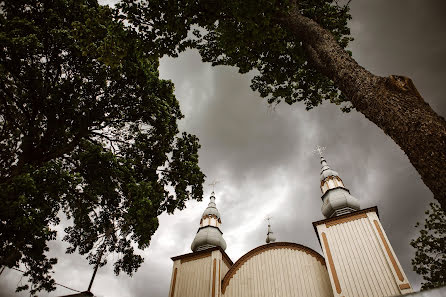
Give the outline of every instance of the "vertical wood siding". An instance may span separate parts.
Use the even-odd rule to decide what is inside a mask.
[[[182,263],[178,259],[174,265],[174,269],[178,268],[176,279],[176,288],[174,289],[174,293],[172,297],[209,297],[209,292],[211,288],[212,281],[211,280],[211,275],[212,263],[211,256]]]
[[[368,216],[328,226],[324,224],[317,227],[323,243],[326,240],[329,248],[322,244],[326,259],[329,252],[331,254],[339,283],[338,285],[332,272],[330,278],[333,284],[333,289],[336,293],[336,286],[340,285],[340,293],[335,296],[356,297],[375,297],[399,295],[400,291],[398,287],[398,283],[393,272],[388,256],[383,248],[374,226]]]
[[[266,250],[250,258],[236,271],[225,290],[224,297],[271,297],[275,296],[280,297],[331,297],[333,295],[327,271],[325,266],[313,256],[303,251],[285,248]]]

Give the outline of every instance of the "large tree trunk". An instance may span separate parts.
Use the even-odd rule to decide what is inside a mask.
[[[446,122],[444,118],[435,113],[431,107],[422,98],[409,78],[401,76],[380,77],[371,73],[359,65],[345,50],[340,47],[330,32],[324,29],[314,21],[301,15],[296,8],[287,15],[281,18],[281,23],[305,44],[308,58],[315,68],[334,81],[338,88],[347,96],[354,108],[379,127],[396,142],[406,154],[424,182],[432,192],[441,205],[443,210],[446,210]]]

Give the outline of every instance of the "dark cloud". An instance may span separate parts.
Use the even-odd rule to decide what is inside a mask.
[[[228,67],[215,67],[202,63],[197,53],[190,50],[176,59],[164,58],[161,64],[161,75],[175,82],[176,94],[186,118],[181,122],[181,129],[196,134],[201,140],[200,164],[209,181],[216,179],[222,181],[216,186],[217,204],[222,216],[222,230],[228,246],[227,252],[234,261],[251,249],[264,243],[266,236],[265,216],[273,215],[272,226],[278,240],[301,243],[321,252],[320,246],[311,223],[322,218],[319,184],[320,161],[312,152],[316,144],[327,146],[326,157],[330,165],[339,172],[345,184],[360,201],[363,208],[378,205],[381,220],[390,241],[413,286],[418,289],[421,279],[412,272],[410,261],[414,253],[408,242],[416,236],[415,222],[422,220],[432,196],[405,155],[393,141],[361,114],[354,112],[345,115],[335,106],[327,103],[307,113],[302,105],[280,105],[273,111],[249,88],[251,75],[239,75],[235,69]],[[352,33],[356,40],[350,45],[354,56],[361,65],[379,75],[401,74],[411,77],[427,102],[441,115],[446,116],[446,58],[446,20],[443,16],[446,6],[444,1],[356,0],[351,2],[353,19],[351,23]],[[143,252],[146,260],[140,270],[131,278],[127,276],[114,276],[110,264],[99,270],[93,289],[98,296],[144,296],[159,297],[168,295],[172,264],[170,257],[190,252],[190,246],[198,227],[200,216],[207,204],[210,191],[208,186],[204,202],[189,202],[187,209],[160,217],[160,226],[153,238],[150,248]],[[92,270],[83,258],[75,255],[64,255],[64,246],[54,242],[52,253],[60,257],[54,275],[58,282],[80,289],[86,289]],[[20,273],[6,270],[0,277],[2,296],[27,296],[13,293],[15,286],[20,279]],[[68,294],[67,290],[58,289],[52,296]]]

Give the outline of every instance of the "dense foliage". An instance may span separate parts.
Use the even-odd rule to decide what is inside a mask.
[[[122,13],[140,34],[157,43],[153,46],[159,51],[174,56],[187,47],[195,47],[200,51],[203,61],[210,62],[214,65],[229,65],[238,67],[240,72],[245,73],[255,69],[256,73],[251,85],[252,89],[257,91],[271,103],[277,103],[283,100],[290,104],[303,100],[308,110],[327,99],[337,104],[346,100],[332,81],[315,69],[314,65],[308,58],[307,44],[283,26],[283,21],[293,1],[250,0],[246,1],[235,0],[225,1],[180,0],[170,1],[157,0],[153,1],[145,1],[123,0],[119,5]],[[329,0],[298,0],[298,9],[301,14],[314,20],[333,34],[340,45],[345,48],[351,39],[347,22],[350,18],[348,5],[339,5],[337,1]],[[349,110],[349,106],[343,105],[345,111]]]
[[[426,289],[440,287],[446,285],[446,214],[437,203],[431,203],[430,205],[431,209],[424,212],[427,216],[418,238],[412,240],[411,244],[416,250],[414,259],[412,259],[412,264],[415,272],[423,276],[422,289]],[[417,228],[420,224],[418,222],[416,226]]]
[[[150,0],[121,0],[117,6],[121,16],[134,33],[154,42],[150,52],[174,56],[188,47],[198,49],[204,61],[217,65],[229,65],[237,67],[241,73],[254,72],[251,87],[272,104],[284,101],[290,104],[301,101],[310,109],[326,100],[341,106],[342,110],[347,112],[354,108],[390,136],[405,153],[444,210],[446,210],[446,166],[446,121],[425,102],[410,78],[400,75],[380,76],[372,73],[358,64],[346,48],[351,39],[348,21],[351,17],[349,11],[349,0]]]
[[[201,199],[204,176],[198,166],[198,141],[195,136],[185,133],[179,135],[177,122],[182,116],[170,81],[159,79],[157,56],[151,54],[150,44],[126,29],[111,8],[99,5],[95,0],[0,1],[0,260],[0,264],[9,267],[24,266],[31,283],[31,294],[43,289],[54,290],[54,281],[49,274],[57,259],[47,257],[48,241],[55,239],[54,226],[60,223],[60,213],[65,213],[69,220],[65,238],[70,244],[69,251],[87,255],[91,263],[96,263],[98,250],[120,255],[114,264],[115,272],[134,273],[144,260],[134,251],[134,246],[143,249],[149,246],[151,238],[158,226],[157,216],[165,211],[169,213],[184,208],[186,199]],[[29,289],[27,285],[17,289]]]

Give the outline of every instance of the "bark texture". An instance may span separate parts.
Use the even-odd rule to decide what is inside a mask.
[[[371,73],[359,65],[344,49],[340,47],[331,33],[312,20],[301,15],[296,8],[280,19],[282,24],[306,44],[306,50],[309,61],[319,71],[334,81],[337,86],[350,100],[354,108],[379,127],[396,142],[406,154],[426,185],[432,192],[441,205],[443,210],[446,210],[446,123],[445,119],[437,114],[421,96],[410,79],[403,76],[380,77]]]

